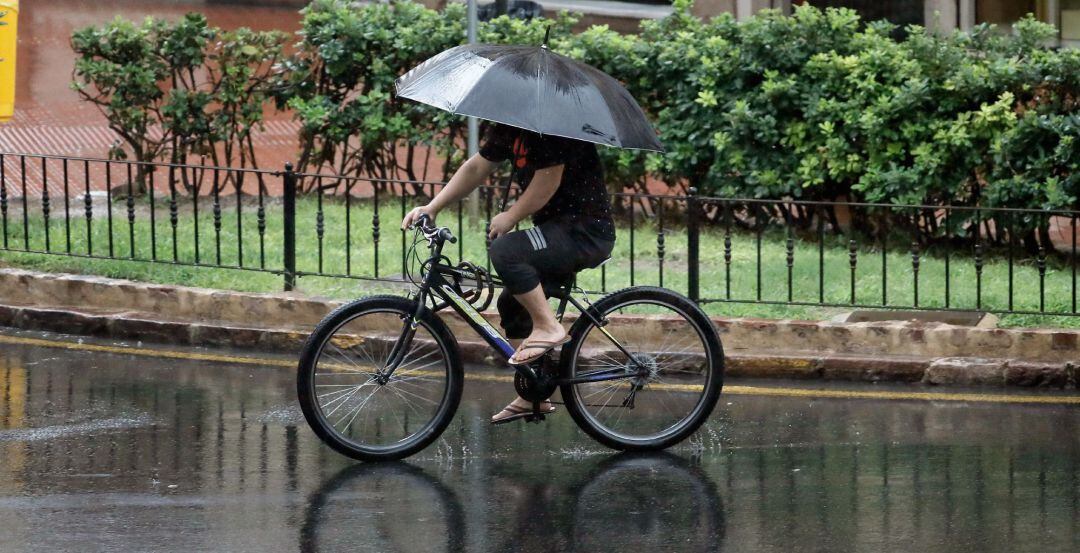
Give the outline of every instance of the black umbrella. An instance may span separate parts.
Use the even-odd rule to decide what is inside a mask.
[[[396,80],[397,94],[453,113],[477,117],[548,135],[554,135],[622,148],[649,150],[663,152],[663,147],[638,104],[619,82],[600,70],[550,51],[546,46],[529,46],[474,44],[451,48],[429,59]]]

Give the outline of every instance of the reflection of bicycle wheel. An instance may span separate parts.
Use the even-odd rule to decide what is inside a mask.
[[[456,495],[438,480],[419,468],[403,463],[350,466],[335,475],[309,497],[300,534],[300,552],[350,551],[416,552],[463,551],[465,541],[465,525],[461,507]]]
[[[622,454],[602,463],[577,494],[574,508],[572,542],[574,551],[591,552],[602,550],[695,552],[720,550],[725,532],[725,522],[723,504],[715,485],[704,471],[675,455],[656,453],[652,454]]]

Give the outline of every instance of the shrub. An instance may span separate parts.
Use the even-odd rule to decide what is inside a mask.
[[[285,35],[279,32],[255,32],[245,28],[228,32],[209,26],[203,15],[190,13],[173,23],[151,17],[137,23],[118,18],[109,23],[77,30],[70,41],[77,56],[71,87],[85,100],[97,105],[121,140],[109,151],[110,158],[123,159],[129,157],[145,162],[163,159],[179,163],[191,156],[208,157],[217,165],[256,166],[250,133],[261,125],[268,90],[267,85],[276,60],[281,56]],[[136,178],[140,192],[145,189],[146,167],[139,165]],[[191,189],[198,186],[186,171],[180,172],[183,185]]]
[[[118,18],[103,27],[88,27],[74,32],[71,43],[77,57],[75,64],[72,87],[83,99],[96,105],[106,117],[112,130],[117,133],[137,161],[151,161],[158,157],[169,140],[169,136],[152,134],[150,130],[162,127],[163,109],[166,100],[162,85],[171,73],[168,63],[160,54],[160,44],[165,33],[165,23],[154,19],[146,19],[141,25]],[[122,146],[117,145],[109,152],[111,158],[127,157]],[[137,181],[141,190],[146,185],[141,165]]]
[[[970,31],[939,35],[913,25],[900,32],[888,22],[863,22],[854,11],[797,6],[791,16],[767,10],[741,23],[726,14],[704,22],[690,14],[690,0],[676,0],[672,16],[642,23],[639,34],[620,34],[600,25],[572,35],[573,16],[523,21],[502,17],[480,25],[478,38],[485,42],[538,44],[553,24],[551,48],[601,68],[622,81],[654,120],[668,151],[660,155],[601,148],[613,189],[641,187],[647,178],[660,179],[677,191],[692,184],[705,194],[733,197],[850,200],[904,204],[1009,206],[1057,209],[1078,207],[1080,51],[1044,48],[1054,29],[1029,17],[1016,24],[1010,36],[984,24]],[[299,168],[390,178],[445,180],[462,160],[464,119],[393,95],[393,81],[416,64],[465,40],[465,10],[455,3],[438,12],[406,0],[358,5],[348,0],[315,0],[305,10],[297,48],[271,72],[238,72],[223,90],[237,90],[245,79],[271,82],[277,107],[291,109],[301,124]],[[198,54],[208,39],[195,15],[174,26],[151,20],[141,26],[121,21],[75,34],[77,88],[102,108],[137,156],[156,156],[160,149],[148,129],[158,123],[175,137],[202,136],[208,127],[220,129],[211,141],[248,141],[263,96],[255,95],[229,109],[241,116],[206,123],[205,115],[221,102],[184,80],[194,66],[223,58]],[[446,161],[433,173],[417,158],[423,145]],[[257,47],[279,53],[279,42],[272,40]],[[248,44],[244,35],[233,35],[221,42]],[[239,66],[251,66],[256,60],[240,58]],[[244,131],[229,131],[230,125],[248,125]],[[914,219],[904,224],[934,224]]]

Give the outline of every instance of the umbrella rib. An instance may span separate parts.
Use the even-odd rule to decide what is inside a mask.
[[[541,135],[543,135],[543,130],[542,121],[544,120],[542,111],[541,94],[541,73],[540,64],[538,61],[537,66],[536,93],[537,111],[537,119],[536,124],[537,128],[541,130]],[[540,59],[546,62],[547,58],[546,53],[546,48],[542,48],[540,51]]]
[[[598,69],[554,53],[546,48],[497,45],[463,45],[448,50],[425,61],[394,82],[398,95],[459,115],[471,116],[547,135],[557,136],[625,149],[663,152],[663,146],[654,135],[655,130],[643,110],[621,83]],[[489,86],[493,74],[487,74],[497,66],[514,73],[513,77],[527,79],[525,63],[521,56],[527,56],[530,50],[536,55],[534,108],[531,113],[524,113],[527,104],[515,104],[515,99],[502,97],[496,103],[500,109],[488,106],[477,92]],[[589,128],[568,114],[588,109],[586,100],[601,102],[612,129]],[[592,91],[586,98],[574,79],[564,82],[553,76],[552,64],[560,65],[555,73],[563,75],[563,64],[580,68]],[[561,124],[545,126],[546,100],[555,102],[556,112],[552,117],[564,119]],[[563,85],[568,92],[565,99],[569,102],[576,98],[579,105],[568,105],[568,112],[558,109],[564,99],[558,85]],[[556,79],[548,87],[541,81],[543,77]],[[458,65],[453,71],[439,67]],[[521,61],[507,65],[506,60],[512,59]],[[477,99],[476,105],[470,105],[470,98]],[[526,86],[514,89],[523,93]],[[544,96],[548,88],[554,93]],[[584,119],[594,120],[595,115]]]

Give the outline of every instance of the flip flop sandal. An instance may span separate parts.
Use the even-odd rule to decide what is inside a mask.
[[[507,362],[511,365],[518,365],[527,364],[539,359],[544,355],[553,349],[569,342],[571,338],[568,334],[563,339],[555,341],[527,341],[522,344],[515,353],[515,355],[520,352],[529,349],[541,350],[538,353],[527,358],[515,362],[512,358]]]
[[[499,414],[503,412],[507,412],[512,413],[506,417],[498,418],[493,418],[491,421],[492,424],[503,424],[534,415],[534,411],[532,407],[520,407],[510,404],[505,407]],[[549,409],[540,409],[539,414],[544,415],[552,414],[556,410],[554,406],[549,404]]]

